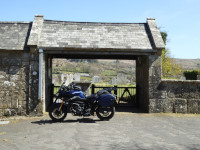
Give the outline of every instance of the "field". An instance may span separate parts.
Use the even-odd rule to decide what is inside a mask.
[[[73,74],[77,73],[82,74],[82,73],[90,75],[88,76],[81,76],[81,81],[88,81],[92,82],[93,77],[95,76],[99,76],[100,80],[100,83],[105,83],[107,84],[111,82],[111,79],[115,77],[116,78],[119,73],[124,74],[126,77],[124,83],[131,83],[135,82],[135,61],[133,60],[126,60],[128,61],[120,60],[92,60],[94,61],[88,60],[79,60],[61,59],[57,59],[53,60],[53,65],[52,72],[54,75],[57,74]]]

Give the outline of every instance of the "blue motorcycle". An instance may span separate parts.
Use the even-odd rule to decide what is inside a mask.
[[[96,93],[89,96],[86,96],[79,86],[72,82],[72,83],[65,87],[65,83],[63,83],[58,91],[55,96],[55,100],[53,104],[50,106],[49,110],[49,114],[50,118],[54,121],[59,122],[63,121],[66,117],[68,112],[72,113],[72,115],[77,116],[89,116],[94,115],[96,114],[99,119],[102,120],[107,120],[111,119],[114,115],[115,111],[115,107],[114,104],[116,100],[116,96],[111,94],[111,91],[115,89],[109,88],[101,90]]]

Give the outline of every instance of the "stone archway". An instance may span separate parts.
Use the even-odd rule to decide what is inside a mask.
[[[137,104],[138,102],[139,106],[143,111],[148,112],[149,110],[149,101],[150,91],[152,95],[153,91],[154,83],[155,85],[154,77],[157,83],[158,82],[159,82],[158,78],[156,78],[154,76],[159,76],[159,67],[161,70],[161,66],[159,63],[151,64],[150,65],[151,61],[158,61],[160,60],[160,56],[148,54],[148,53],[137,55],[134,53],[123,53],[123,55],[118,54],[111,52],[104,52],[106,53],[101,52],[101,56],[98,51],[97,54],[95,52],[91,53],[91,52],[80,53],[79,51],[75,51],[71,52],[67,51],[64,52],[59,50],[45,50],[43,56],[44,54],[43,65],[43,82],[42,86],[43,92],[43,97],[45,101],[44,105],[47,109],[48,104],[50,100],[50,88],[52,81],[52,74],[51,76],[52,70],[52,58],[66,58],[87,59],[125,59],[136,60],[136,82],[138,89],[137,100]],[[152,73],[154,73],[154,74],[152,77]],[[154,58],[155,60],[152,59]]]

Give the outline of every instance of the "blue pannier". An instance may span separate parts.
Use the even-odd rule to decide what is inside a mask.
[[[109,106],[113,105],[113,104],[115,100],[115,96],[114,96],[110,94],[104,94],[100,96],[99,101],[99,105],[104,106]]]

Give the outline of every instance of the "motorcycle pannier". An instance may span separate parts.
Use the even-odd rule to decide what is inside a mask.
[[[100,96],[99,101],[99,105],[104,106],[109,106],[113,105],[114,101],[115,101],[115,97],[113,95],[109,94],[104,94]]]

